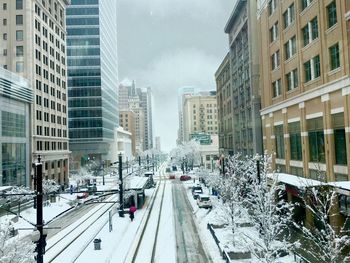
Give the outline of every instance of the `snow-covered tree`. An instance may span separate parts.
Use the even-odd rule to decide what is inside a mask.
[[[192,140],[184,144],[177,147],[170,152],[170,156],[172,157],[172,162],[178,165],[183,165],[184,161],[188,164],[186,165],[191,167],[196,164],[200,162],[200,157],[199,144],[196,140]]]
[[[56,181],[55,181],[51,179],[46,179],[48,180],[43,180],[43,194],[46,195],[53,194],[58,192],[60,188],[60,185],[57,184]]]
[[[337,194],[333,188],[325,184],[317,187],[305,187],[304,202],[306,207],[312,214],[314,218],[314,223],[316,220],[317,225],[307,227],[295,224],[296,227],[301,229],[305,237],[311,241],[316,247],[315,249],[310,249],[304,251],[307,253],[311,253],[313,257],[318,259],[322,262],[332,263],[345,262],[350,262],[350,256],[345,257],[344,249],[350,246],[350,238],[349,233],[345,231],[343,226],[340,230],[335,229],[331,224],[332,219],[337,216],[337,212],[335,208],[338,206],[337,199]]]
[[[76,182],[77,186],[77,190],[78,190],[80,185],[85,183],[88,180],[92,179],[93,177],[91,170],[83,168],[81,168],[78,173],[76,173],[72,175],[72,179]]]
[[[290,238],[287,236],[289,227],[292,223],[292,204],[289,203],[282,199],[282,192],[278,185],[278,177],[273,174],[269,179],[268,175],[271,171],[270,166],[270,157],[266,153],[262,158],[261,162],[257,162],[255,169],[249,169],[255,176],[255,179],[248,184],[250,189],[247,195],[247,200],[249,204],[249,209],[252,220],[256,228],[260,234],[258,239],[249,238],[252,242],[253,246],[250,247],[251,252],[260,258],[260,262],[280,262],[279,258],[286,252],[288,253],[294,250],[300,244],[297,242],[289,242]],[[261,165],[259,174],[258,171],[257,164]],[[254,164],[254,160],[252,160],[250,164]]]
[[[10,221],[0,222],[0,262],[5,263],[34,263],[35,261],[34,257],[36,253],[34,253],[35,246],[33,242],[27,237],[21,239],[18,235],[13,238],[11,232],[13,228]]]

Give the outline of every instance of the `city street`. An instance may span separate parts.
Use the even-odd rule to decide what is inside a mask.
[[[174,180],[172,184],[173,188],[173,197],[175,217],[176,240],[177,250],[177,256],[178,262],[210,262],[203,248],[203,246],[198,233],[197,227],[193,218],[193,212],[191,207],[187,198],[186,190],[182,183],[176,180]]]

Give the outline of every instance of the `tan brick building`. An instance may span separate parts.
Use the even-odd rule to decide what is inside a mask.
[[[349,180],[350,158],[350,88],[349,49],[350,23],[347,17],[350,7],[350,1],[336,0],[290,0],[280,1],[276,0],[264,1],[259,1],[258,20],[261,34],[260,71],[260,81],[262,89],[262,107],[261,114],[263,126],[263,136],[264,146],[270,153],[274,152],[273,167],[285,173],[328,182]]]
[[[131,110],[120,110],[119,113],[119,123],[121,127],[123,127],[124,130],[129,132],[131,133],[132,149],[132,153],[135,157],[136,151],[136,118],[135,113]]]

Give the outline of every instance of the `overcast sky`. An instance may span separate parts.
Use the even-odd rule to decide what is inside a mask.
[[[161,136],[161,150],[169,151],[176,146],[176,142],[178,126],[177,90],[181,86],[195,86],[205,90],[215,90],[214,74],[228,50],[228,41],[227,36],[224,32],[224,27],[233,8],[234,0],[118,0],[118,33],[119,81],[135,80],[137,87],[152,87],[153,93],[153,110],[154,136]]]

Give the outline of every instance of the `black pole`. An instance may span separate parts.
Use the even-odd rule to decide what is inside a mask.
[[[149,169],[149,155],[147,153],[147,172]]]
[[[141,166],[141,156],[138,157],[139,166]]]
[[[36,202],[36,214],[37,222],[36,227],[37,229],[40,233],[40,237],[37,243],[37,262],[39,263],[43,263],[43,255],[45,251],[45,238],[43,235],[43,189],[42,182],[43,178],[42,171],[42,167],[41,158],[39,154],[38,158],[38,162],[36,166],[36,190],[37,192],[36,197],[37,195]]]
[[[129,167],[128,162],[128,157],[126,157],[126,162],[127,174],[129,174],[129,169],[128,171]]]
[[[257,173],[258,183],[260,184],[261,183],[260,168],[260,162],[258,158],[256,165],[257,163]]]
[[[102,161],[102,171],[103,175],[102,173],[103,177],[103,185],[105,185],[105,181],[104,168],[104,161]]]
[[[122,167],[122,156],[123,155],[119,154],[119,161],[118,159],[119,165],[119,198],[119,215],[120,217],[124,217],[124,207],[123,190],[123,184]]]

